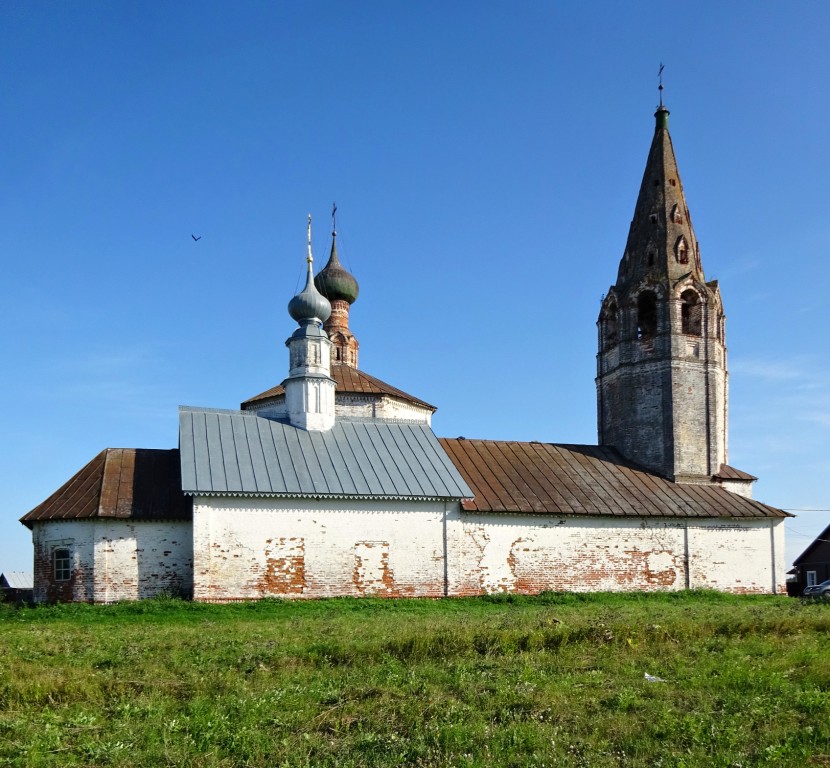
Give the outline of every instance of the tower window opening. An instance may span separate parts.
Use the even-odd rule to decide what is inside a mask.
[[[681,295],[681,327],[684,334],[699,336],[701,335],[701,315],[702,306],[698,294],[694,291],[690,289],[685,291]]]
[[[658,221],[658,217],[657,214],[652,213],[651,215],[650,213],[650,220],[652,224],[656,225]]]
[[[614,347],[618,341],[618,308],[616,303],[612,303],[607,309],[603,317],[603,345],[606,350]]]
[[[650,291],[645,291],[638,296],[637,313],[637,339],[647,339],[651,338],[655,335],[657,328],[657,302],[655,294]]]
[[[654,253],[649,251],[648,256],[648,266],[650,267],[654,266]]]
[[[681,235],[677,240],[675,248],[676,261],[681,264],[688,264],[688,246],[685,237]]]
[[[671,214],[671,218],[674,223],[682,223],[682,217],[680,213],[679,208],[677,204],[675,204],[672,210]]]
[[[669,181],[672,187],[676,185],[676,180],[674,179],[670,179]]]

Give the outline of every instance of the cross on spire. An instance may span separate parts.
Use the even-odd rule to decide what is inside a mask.
[[[310,213],[308,214],[307,235],[307,261],[310,265],[313,261],[312,253],[311,232],[311,227],[312,217]]]
[[[659,97],[659,107],[662,108],[663,106],[663,94],[662,94],[664,86],[663,87],[662,74],[664,69],[664,65],[661,61],[658,72],[658,79],[659,83],[658,87]]]

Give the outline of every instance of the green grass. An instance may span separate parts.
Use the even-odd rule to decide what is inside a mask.
[[[450,600],[380,600],[268,601],[221,606],[162,600],[112,606],[69,605],[0,611],[0,766],[591,766],[830,766],[830,605],[776,597],[734,597],[711,593],[674,593],[657,595],[551,595]],[[666,682],[646,682],[645,673],[665,678]]]

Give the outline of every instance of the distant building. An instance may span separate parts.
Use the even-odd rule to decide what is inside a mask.
[[[806,587],[818,584],[830,578],[830,524],[808,546],[794,561],[792,571],[796,577],[797,587],[795,591],[797,595],[801,595]]]
[[[430,426],[435,407],[358,369],[358,341],[349,328],[349,313],[359,286],[339,261],[334,232],[329,263],[314,277],[309,224],[308,278],[305,287],[288,305],[297,326],[288,340],[289,374],[281,383],[243,402],[240,410],[181,408],[178,450],[107,449],[21,521],[33,531],[36,599],[108,602],[173,592],[207,601],[346,595],[447,596],[551,590],[639,590],[709,588],[737,592],[784,592],[784,512],[751,499],[753,476],[729,466],[727,454],[727,368],[724,311],[717,281],[706,281],[668,130],[668,111],[661,106],[623,258],[600,311],[597,379],[599,446],[436,438]]]
[[[0,590],[4,602],[10,602],[19,603],[24,602],[29,603],[33,601],[33,576],[32,572],[11,571],[0,574]]]

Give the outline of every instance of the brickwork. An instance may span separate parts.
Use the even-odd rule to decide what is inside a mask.
[[[537,593],[541,591],[644,591],[704,588],[743,593],[784,592],[783,520],[681,520],[647,523],[642,520],[612,520],[596,518],[550,518],[542,521],[535,515],[465,515],[450,531],[450,550],[455,552],[456,579],[451,579],[450,594],[469,595],[497,592]]]
[[[194,540],[195,599],[216,602],[267,597],[324,597],[350,595],[411,596],[440,597],[445,593],[445,574],[443,533],[444,503],[436,501],[411,502],[395,501],[336,501],[281,499],[236,499],[207,497],[195,499],[193,532]]]
[[[434,502],[407,505],[399,502],[316,502],[203,498],[196,502],[194,529],[195,545],[196,599],[217,602],[272,596],[306,598],[337,596],[459,596],[503,592],[534,594],[543,591],[644,591],[707,588],[736,592],[761,593],[783,590],[783,525],[781,519],[644,521],[584,517],[542,518],[538,516],[461,513],[459,505]]]
[[[350,303],[342,299],[331,300],[332,314],[323,326],[332,342],[331,357],[331,363],[341,362],[353,368],[358,368],[358,356],[359,344],[356,338],[351,332],[349,326],[349,317]]]
[[[86,519],[40,522],[33,527],[35,601],[40,602],[97,602],[104,603],[145,598],[164,593],[189,597],[192,593],[192,529],[189,521],[150,521]],[[54,553],[60,549],[68,550],[70,557],[69,579],[56,579]]]

